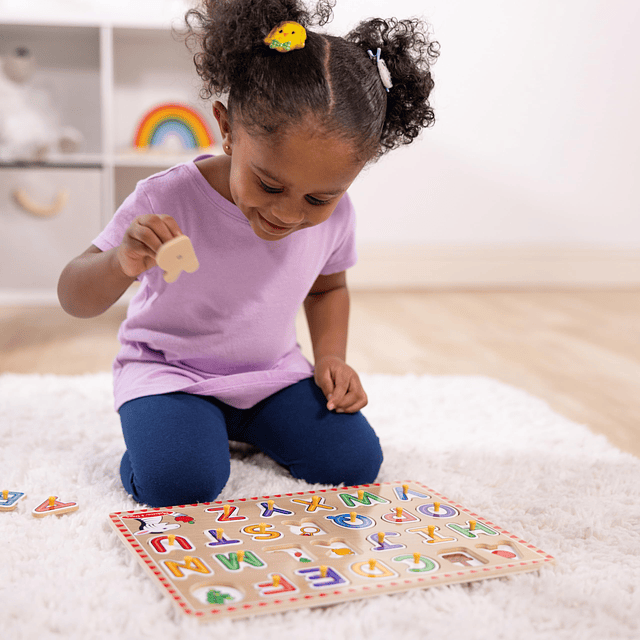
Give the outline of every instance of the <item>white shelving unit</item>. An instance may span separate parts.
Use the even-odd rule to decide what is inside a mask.
[[[144,26],[97,20],[37,23],[16,20],[0,23],[0,56],[6,56],[21,46],[27,47],[35,57],[37,70],[31,82],[34,87],[46,91],[60,114],[62,123],[79,129],[85,138],[81,150],[73,154],[51,153],[44,163],[20,162],[0,164],[0,226],[3,238],[0,254],[0,303],[41,303],[55,300],[55,289],[60,271],[71,258],[86,249],[140,179],[206,152],[220,153],[217,128],[209,105],[199,98],[201,82],[195,71],[191,53],[166,21]],[[133,139],[139,122],[150,109],[167,102],[182,102],[199,111],[211,128],[217,145],[210,151],[193,150],[164,153],[157,149],[145,152],[133,148]],[[14,196],[20,189],[35,202],[51,203],[62,190],[69,195],[65,206],[54,216],[37,217],[24,210]]]

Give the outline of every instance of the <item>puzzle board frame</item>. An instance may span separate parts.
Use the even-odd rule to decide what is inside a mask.
[[[337,603],[374,595],[482,579],[536,570],[555,558],[421,483],[404,481],[246,498],[156,509],[152,508],[110,513],[110,522],[121,539],[159,586],[183,613],[201,620],[248,616]],[[382,531],[385,535],[381,543],[377,533]]]

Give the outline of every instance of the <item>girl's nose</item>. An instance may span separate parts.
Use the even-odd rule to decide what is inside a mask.
[[[274,219],[275,224],[281,226],[293,226],[303,222],[303,212],[297,207],[292,204],[281,203],[278,207],[272,208],[271,213]]]

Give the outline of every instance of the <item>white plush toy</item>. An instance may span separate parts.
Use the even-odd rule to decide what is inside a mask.
[[[74,127],[62,127],[59,116],[46,92],[36,89],[29,82],[35,70],[35,62],[28,49],[20,47],[12,54],[4,57],[1,61],[0,84],[0,161],[8,162],[21,160],[28,161],[44,161],[51,152],[61,151],[67,153],[77,151],[83,140],[83,135]]]

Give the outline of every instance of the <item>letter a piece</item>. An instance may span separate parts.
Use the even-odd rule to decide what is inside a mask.
[[[169,283],[174,282],[183,270],[188,273],[193,273],[200,267],[193,246],[189,237],[185,235],[181,235],[176,237],[162,245],[158,250],[156,257],[156,264],[165,271],[164,276],[164,280]]]
[[[51,514],[60,515],[77,510],[79,506],[77,502],[62,503],[58,501],[57,496],[51,496],[37,507],[33,509],[32,514],[35,517],[43,517]]]

